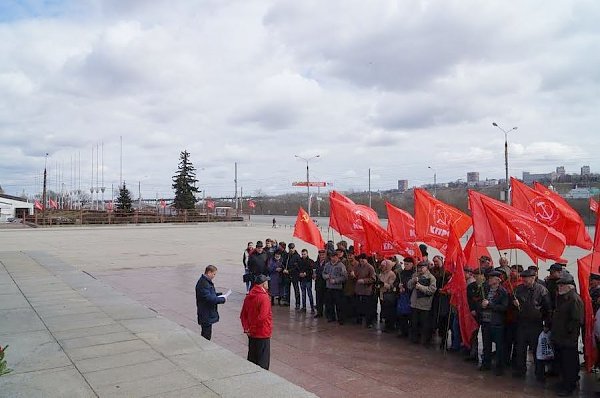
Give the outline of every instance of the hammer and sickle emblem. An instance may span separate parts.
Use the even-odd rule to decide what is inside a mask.
[[[535,214],[537,218],[538,218],[543,222],[551,225],[557,222],[558,218],[558,214],[556,210],[552,204],[545,200],[536,200],[533,204],[535,210]]]
[[[301,218],[301,221],[308,223],[309,221],[309,216],[307,214],[303,214]]]

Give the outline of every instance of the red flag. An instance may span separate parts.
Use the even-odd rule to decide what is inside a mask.
[[[215,207],[215,202],[212,200],[207,200],[206,203],[206,207],[210,209],[214,209]]]
[[[368,207],[363,205],[359,205],[338,199],[330,195],[330,226],[339,232],[340,234],[348,237],[357,243],[364,243],[364,232],[362,224],[360,220],[361,216],[373,222],[379,223],[378,217],[375,211]],[[335,225],[331,222],[334,220]]]
[[[320,232],[316,225],[305,210],[301,206],[298,212],[297,219],[295,225],[293,236],[298,238],[306,242],[315,246],[319,249],[324,248],[325,244]]]
[[[256,207],[256,203],[252,200],[248,200],[248,205],[250,208],[254,208]]]
[[[426,190],[419,188],[414,189],[415,213],[415,223],[416,239],[424,242],[439,249],[443,254],[449,235],[451,225],[454,229],[456,234],[460,237],[468,230],[472,223],[471,218],[467,215],[457,209],[438,200],[429,195]]]
[[[469,191],[470,198],[478,198],[484,210],[485,215],[475,214],[473,219],[477,218],[475,229],[479,228],[478,221],[487,219],[488,227],[493,235],[496,248],[503,249],[517,248],[523,250],[528,254],[532,254],[542,259],[552,259],[559,262],[565,262],[561,257],[566,245],[564,236],[552,228],[539,222],[531,215],[513,207],[473,191]]]
[[[586,230],[584,222],[576,211],[559,195],[540,184],[535,183],[535,190],[529,187],[523,183],[511,177],[512,197],[512,205],[517,208],[534,216],[536,220],[555,229],[564,235],[568,245],[572,245],[587,249],[592,248],[592,242]]]
[[[112,211],[114,206],[113,207],[113,202],[111,202],[113,201],[109,202],[106,205],[107,212],[108,210],[109,212]]]
[[[56,209],[58,208],[58,203],[55,201],[51,199],[49,199],[49,204],[51,208]]]
[[[584,311],[585,315],[584,320],[584,357],[587,371],[590,371],[596,362],[597,353],[594,335],[594,318],[593,307],[589,290],[589,278],[593,268],[597,272],[600,261],[600,253],[593,252],[588,255],[577,260],[578,266],[578,278],[581,298],[584,304]]]
[[[166,208],[166,201],[163,199],[160,200],[160,205],[163,209]]]
[[[413,217],[407,212],[394,206],[386,201],[386,205],[388,217],[388,225],[387,230],[392,236],[400,249],[399,253],[405,257],[414,257],[417,261],[420,257],[420,251],[416,242],[415,221]]]
[[[589,199],[589,207],[591,211],[597,213],[598,211],[599,206],[598,202],[591,197]]]
[[[471,235],[466,245],[464,250],[464,254],[466,258],[466,264],[470,266],[477,266],[479,263],[479,259],[483,256],[491,257],[489,250],[485,247],[480,246],[476,245],[474,235]]]
[[[35,200],[34,205],[35,208],[41,211],[43,210],[43,207],[41,203],[37,200]]]
[[[365,240],[363,251],[369,254],[377,253],[386,256],[394,255],[400,252],[400,249],[394,240],[391,234],[387,231],[378,223],[373,222],[363,217],[360,217],[362,227],[363,225]]]
[[[447,269],[452,272],[452,277],[444,289],[446,291],[451,294],[450,300],[450,304],[456,308],[458,315],[462,344],[469,349],[471,345],[471,338],[479,326],[475,319],[470,312],[467,296],[467,286],[464,274],[464,268],[466,264],[466,260],[457,235],[454,232],[453,227],[451,227],[444,264]]]
[[[600,211],[599,209],[596,213],[596,214],[595,236],[593,245],[592,252],[600,253],[600,230],[599,232],[600,226]]]
[[[330,199],[330,206],[331,204],[331,199],[335,199],[342,202],[347,203],[345,204],[355,205],[355,203],[350,199],[345,196],[334,190],[332,191],[331,191],[329,195]],[[330,227],[339,232],[340,227],[336,218],[336,215],[334,211],[330,207],[330,219],[329,223]]]

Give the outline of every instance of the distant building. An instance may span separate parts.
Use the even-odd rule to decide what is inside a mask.
[[[586,176],[591,175],[591,173],[590,166],[586,165],[581,167],[581,176]]]
[[[22,218],[26,215],[34,214],[34,204],[22,199],[22,198],[4,194],[0,194],[0,222],[6,222],[11,220],[15,218]]]
[[[556,168],[556,173],[558,177],[564,176],[566,174],[564,166],[559,166],[557,167]]]
[[[523,182],[526,184],[531,184],[535,181],[546,181],[544,180],[554,181],[557,177],[557,173],[553,172],[551,173],[547,173],[535,174],[528,172],[524,171],[522,177],[523,175]]]
[[[403,192],[408,190],[408,180],[404,180],[398,180],[398,190],[399,192]]]
[[[479,180],[479,172],[468,172],[467,175],[467,185],[470,186],[475,186],[478,184]]]

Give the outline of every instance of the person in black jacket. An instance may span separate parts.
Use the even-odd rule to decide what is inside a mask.
[[[218,268],[212,265],[208,265],[205,269],[204,273],[197,282],[195,289],[196,295],[197,313],[198,323],[201,327],[201,335],[208,340],[211,340],[212,334],[212,325],[220,320],[217,308],[217,304],[222,304],[226,302],[226,298],[215,291],[213,280],[215,278]]]
[[[496,375],[502,375],[504,366],[503,350],[505,317],[509,299],[507,292],[500,284],[501,273],[497,271],[491,271],[487,273],[488,280],[483,286],[483,299],[478,305],[478,310],[481,327],[483,343],[483,352],[480,370],[486,371],[491,369],[492,342],[496,344]]]
[[[253,275],[255,280],[260,275],[269,276],[268,261],[269,257],[268,253],[264,250],[262,241],[257,241],[256,244],[255,249],[250,258],[248,262],[248,266],[249,270]]]
[[[399,333],[399,337],[408,337],[410,329],[410,321],[411,315],[410,298],[412,291],[408,289],[407,284],[413,277],[415,270],[415,260],[411,257],[405,257],[403,261],[404,267],[398,274],[398,276],[396,280],[397,284],[398,298],[402,303],[397,310],[397,318]]]
[[[314,302],[312,290],[312,280],[314,264],[313,260],[309,258],[307,249],[302,249],[301,254],[301,259],[299,263],[298,269],[299,273],[299,280],[302,296],[301,294],[302,304],[301,312],[306,312],[307,307],[306,298],[307,293],[312,314],[316,313],[315,312],[314,307]]]
[[[316,305],[316,313],[315,318],[319,318],[323,317],[324,304],[325,300],[326,286],[326,282],[323,278],[322,275],[325,264],[328,262],[327,253],[325,249],[321,249],[318,253],[318,257],[314,265],[314,269],[313,278],[315,281]]]
[[[289,251],[287,256],[287,260],[284,264],[283,276],[284,284],[287,287],[286,292],[287,295],[285,299],[288,306],[291,304],[290,291],[290,283],[293,288],[295,299],[295,309],[300,311],[300,298],[299,275],[299,265],[301,258],[297,251],[295,249],[295,243],[289,243],[288,246]]]

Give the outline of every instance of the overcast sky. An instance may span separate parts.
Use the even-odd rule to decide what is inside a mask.
[[[58,164],[66,190],[79,184],[70,166],[81,157],[81,188],[90,190],[92,147],[104,142],[104,186],[119,184],[119,136],[123,138],[123,177],[137,197],[138,180],[144,197],[172,197],[171,182],[181,150],[187,149],[199,173],[200,186],[210,196],[233,195],[234,162],[238,162],[238,181],[245,194],[294,192],[291,181],[305,180],[306,164],[293,156],[321,156],[310,164],[311,179],[332,182],[337,190],[366,189],[368,171],[371,167],[373,190],[395,188],[399,179],[408,179],[411,186],[432,183],[435,168],[438,182],[466,179],[467,171],[479,171],[482,179],[504,177],[504,134],[492,126],[492,121],[507,129],[519,126],[508,134],[510,174],[520,178],[523,171],[548,172],[563,164],[568,173],[579,173],[581,165],[590,165],[593,172],[600,172],[600,1],[371,1],[295,1],[25,0],[0,2],[0,185],[10,194],[39,192],[45,156],[48,152],[49,187],[55,189]]]

